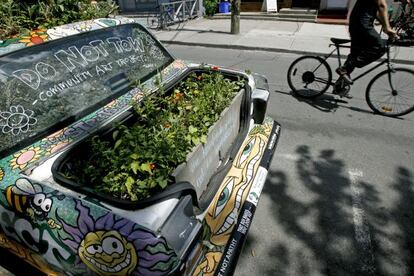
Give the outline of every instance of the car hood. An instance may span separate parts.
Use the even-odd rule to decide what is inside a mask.
[[[102,30],[102,22],[112,22],[95,20],[84,22],[80,25],[72,24],[46,31],[54,40],[15,51],[10,52],[0,57],[0,94],[2,99],[0,106],[0,157],[29,145],[35,141],[65,127],[91,113],[139,86],[143,90],[142,84],[173,63],[174,59],[162,45],[143,27],[139,24],[116,21],[112,24],[119,24]],[[82,25],[88,32],[74,34]],[[58,38],[58,34],[71,34],[70,36]]]

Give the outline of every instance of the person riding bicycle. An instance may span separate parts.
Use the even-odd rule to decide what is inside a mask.
[[[353,82],[350,75],[356,67],[361,68],[378,59],[386,52],[386,46],[385,42],[374,28],[374,22],[376,18],[378,18],[383,27],[383,31],[387,34],[390,39],[394,39],[398,38],[397,33],[391,28],[388,16],[388,6],[386,0],[357,0],[357,1],[350,15],[349,30],[351,41],[351,51],[344,65],[336,69],[337,72],[347,84],[352,84]]]

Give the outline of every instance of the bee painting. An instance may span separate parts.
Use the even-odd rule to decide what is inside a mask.
[[[53,204],[53,200],[50,196],[55,194],[55,192],[48,194],[44,193],[42,187],[39,185],[33,184],[28,180],[24,178],[19,178],[15,183],[15,185],[9,186],[5,191],[7,201],[9,206],[13,209],[18,213],[29,216],[31,218],[39,221],[43,221],[47,218]],[[59,226],[51,219],[48,219],[48,224],[55,228]],[[61,195],[56,197],[60,200],[65,196]]]

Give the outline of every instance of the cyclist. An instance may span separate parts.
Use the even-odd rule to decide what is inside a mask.
[[[344,65],[336,69],[336,71],[348,85],[353,83],[350,75],[356,67],[360,68],[378,59],[386,52],[385,43],[381,38],[374,28],[374,20],[377,17],[382,25],[384,32],[392,39],[398,38],[396,32],[391,28],[388,16],[388,6],[386,0],[357,0],[357,1],[350,15],[349,30],[351,41],[351,51]]]

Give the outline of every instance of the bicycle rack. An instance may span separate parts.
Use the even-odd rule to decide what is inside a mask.
[[[160,5],[160,13],[166,12],[170,14],[167,22],[163,22],[162,28],[164,28],[168,25],[194,18],[198,16],[199,8],[199,0],[180,0],[182,1],[177,1],[162,3]]]

